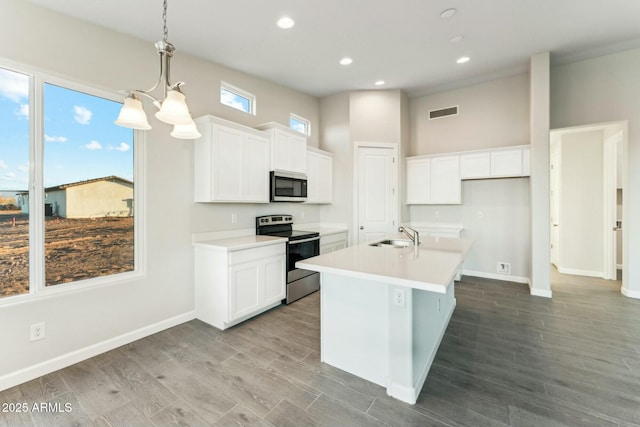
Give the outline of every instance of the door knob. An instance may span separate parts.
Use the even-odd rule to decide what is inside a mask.
[[[360,230],[364,230],[364,226],[360,226],[359,228]]]

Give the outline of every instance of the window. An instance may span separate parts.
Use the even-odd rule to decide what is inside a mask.
[[[136,206],[136,185],[141,147],[136,143],[138,133],[113,123],[122,104],[119,96],[36,74],[28,75],[0,68],[0,233],[0,256],[9,268],[0,268],[0,298],[28,293],[33,294],[68,288],[78,282],[97,284],[106,281],[99,278],[117,275],[130,275],[139,270],[139,210]],[[42,117],[33,115],[33,111],[43,111]]]
[[[222,81],[220,91],[220,102],[223,104],[249,114],[256,115],[256,97],[253,95],[243,90]]]
[[[308,120],[296,115],[292,114],[290,116],[290,128],[301,133],[305,135],[310,135],[310,124],[309,120]]]
[[[29,75],[0,68],[0,264],[0,297],[4,297],[29,293],[29,221],[28,204],[30,149],[29,131],[30,127],[29,94]]]

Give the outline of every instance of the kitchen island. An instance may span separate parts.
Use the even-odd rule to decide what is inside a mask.
[[[321,272],[321,361],[387,388],[387,394],[409,403],[415,403],[424,383],[455,306],[454,279],[473,242],[468,239],[430,238],[423,238],[419,247],[379,247],[362,244],[298,262],[296,267]]]

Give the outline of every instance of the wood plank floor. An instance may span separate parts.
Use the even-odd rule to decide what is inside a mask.
[[[553,300],[530,296],[526,285],[466,277],[456,285],[457,306],[425,386],[416,405],[408,405],[387,396],[384,389],[319,362],[319,293],[287,306],[280,307],[223,333],[199,321],[192,321],[0,393],[0,402],[27,402],[29,413],[0,413],[0,426],[284,426],[566,426],[640,426],[640,302],[620,295],[620,283],[553,273]],[[49,402],[51,411],[34,412],[32,405]],[[64,413],[65,403],[72,411]]]

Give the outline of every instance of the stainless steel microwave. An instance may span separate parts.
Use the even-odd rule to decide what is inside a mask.
[[[307,178],[305,174],[292,172],[275,170],[270,172],[270,202],[304,202],[307,198]]]

